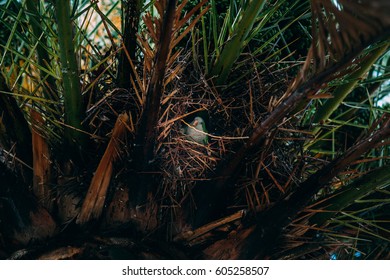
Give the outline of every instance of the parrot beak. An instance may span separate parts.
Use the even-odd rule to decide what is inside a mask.
[[[196,126],[198,125],[198,121],[196,119],[193,123],[193,126],[197,127]]]

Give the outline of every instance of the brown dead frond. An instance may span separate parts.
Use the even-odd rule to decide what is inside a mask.
[[[312,44],[304,65],[300,73],[292,85],[291,91],[297,89],[299,85],[316,75],[351,56],[356,56],[357,52],[361,51],[371,43],[385,38],[389,34],[390,24],[390,20],[388,15],[390,11],[390,2],[386,0],[373,0],[353,1],[343,0],[337,1],[319,0],[311,1],[312,13]],[[340,75],[340,73],[335,72],[334,75]]]
[[[144,62],[146,73],[150,74],[153,67],[157,49],[156,47],[161,43],[161,29],[163,24],[164,14],[167,5],[167,1],[158,0],[153,4],[158,12],[158,16],[153,16],[148,12],[142,17],[146,27],[146,30],[140,34],[137,35],[140,46],[144,56]],[[176,62],[178,56],[180,56],[182,50],[180,48],[174,52],[174,49],[181,41],[193,28],[200,19],[208,10],[210,6],[206,6],[199,14],[198,12],[208,1],[204,0],[197,5],[190,11],[183,16],[182,16],[181,12],[189,0],[184,1],[176,8],[173,23],[172,37],[169,43],[169,52],[166,67],[168,69],[174,69],[173,64]],[[182,72],[183,68],[179,63],[175,69],[171,73],[167,72],[165,85],[176,77]]]
[[[126,124],[130,117],[125,113],[119,115],[117,120],[109,143],[92,180],[86,196],[83,203],[80,214],[77,219],[77,224],[84,224],[92,219],[96,219],[99,218],[102,212],[107,192],[113,172],[113,163],[119,158],[122,147],[122,143],[121,142],[125,135],[127,129]]]
[[[33,191],[36,197],[40,200],[42,204],[46,209],[50,210],[52,205],[52,194],[49,186],[51,177],[51,164],[49,148],[47,140],[42,135],[39,131],[42,127],[44,125],[44,121],[40,113],[32,109],[31,112],[31,120],[33,124],[32,129],[33,160]]]

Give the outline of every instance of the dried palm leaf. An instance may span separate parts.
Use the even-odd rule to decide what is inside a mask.
[[[82,206],[80,214],[77,219],[77,224],[84,224],[93,219],[99,218],[103,210],[105,200],[113,171],[113,164],[120,157],[121,141],[124,137],[127,129],[127,123],[129,119],[128,113],[124,113],[119,115],[113,130],[111,138],[109,143],[92,180],[85,199]]]
[[[39,129],[44,125],[44,121],[41,115],[33,109],[31,111],[31,119],[33,124],[32,129],[33,160],[33,191],[36,197],[40,200],[42,204],[46,209],[50,210],[52,205],[51,192],[49,188],[51,163],[50,158],[49,147],[46,139],[40,134]]]
[[[346,67],[346,64],[359,54],[364,48],[371,44],[386,38],[390,35],[390,20],[388,15],[390,12],[390,2],[385,0],[373,0],[354,1],[342,0],[338,1],[322,0],[314,0],[311,2],[312,12],[312,44],[309,50],[308,55],[301,71],[292,85],[292,90],[296,89],[301,85],[310,79],[321,74],[316,80],[321,80],[321,82],[325,82],[322,76],[327,76],[327,80],[334,77],[331,73]]]

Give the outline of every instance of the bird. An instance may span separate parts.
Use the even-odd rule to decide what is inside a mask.
[[[188,126],[184,128],[184,132],[186,135],[186,139],[194,141],[200,144],[208,144],[208,139],[207,130],[205,125],[205,121],[200,117],[198,116],[194,118],[194,119]]]

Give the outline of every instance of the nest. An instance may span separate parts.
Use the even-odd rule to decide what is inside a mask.
[[[250,136],[255,126],[261,122],[272,108],[272,104],[278,101],[284,92],[287,82],[281,78],[278,83],[269,83],[265,80],[258,80],[259,75],[254,74],[249,81],[245,79],[245,84],[239,83],[228,89],[218,91],[204,79],[200,79],[192,84],[188,81],[177,82],[164,97],[164,109],[160,121],[157,152],[157,158],[162,176],[161,185],[164,195],[164,207],[169,208],[181,208],[185,200],[191,194],[191,190],[198,182],[213,179],[214,172],[219,162],[231,156]],[[292,148],[285,145],[284,138],[291,137],[289,132],[278,131],[278,133],[272,136],[268,149],[274,152],[265,155],[258,150],[245,164],[245,168],[240,175],[239,189],[234,207],[255,207],[271,203],[270,202],[273,191],[277,197],[282,191],[276,185],[286,185],[288,181],[296,180],[289,177],[293,169],[293,162],[284,161],[286,157]],[[183,133],[183,128],[197,116],[201,116],[205,120],[208,132],[209,143],[204,145],[190,140]],[[260,163],[261,172],[255,172]],[[277,135],[280,140],[274,140]],[[261,175],[264,179],[259,182]]]

